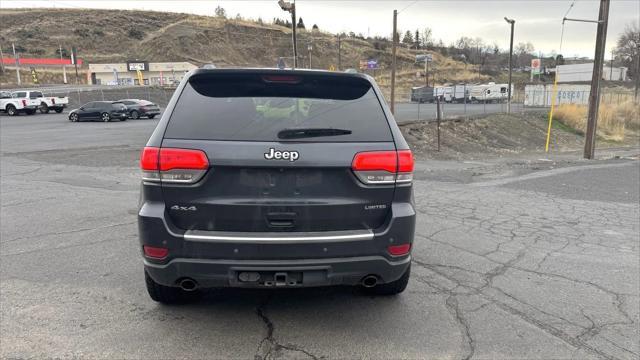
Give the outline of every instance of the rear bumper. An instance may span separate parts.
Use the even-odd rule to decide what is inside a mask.
[[[260,272],[267,277],[278,272],[285,272],[298,280],[295,286],[356,285],[367,275],[376,275],[381,283],[391,282],[400,278],[410,264],[410,254],[394,257],[387,252],[387,247],[392,244],[413,243],[416,213],[411,203],[393,203],[390,219],[380,228],[373,230],[294,233],[231,233],[181,230],[171,224],[163,202],[144,202],[140,209],[138,219],[140,245],[169,248],[169,256],[162,260],[144,258],[145,271],[158,283],[167,286],[177,286],[180,280],[190,277],[203,287],[261,287],[266,285],[258,282],[240,282],[237,275],[242,272]]]
[[[307,287],[338,285],[357,285],[366,275],[376,275],[382,283],[397,280],[405,272],[410,262],[410,255],[396,261],[391,261],[381,256],[368,256],[366,257],[313,259],[295,260],[222,260],[177,258],[170,261],[166,264],[156,264],[145,260],[145,269],[154,281],[165,286],[177,286],[181,279],[190,278],[197,282],[199,287],[277,287],[281,285],[260,279],[253,281],[240,281],[239,273],[253,273],[266,274],[261,277],[269,277],[277,273],[286,273],[296,284],[287,284],[281,286]]]

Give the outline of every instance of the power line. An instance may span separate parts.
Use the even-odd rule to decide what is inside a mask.
[[[420,0],[415,0],[413,1],[409,4],[406,6],[401,10],[397,12],[398,14],[401,13],[408,8],[413,5]]]

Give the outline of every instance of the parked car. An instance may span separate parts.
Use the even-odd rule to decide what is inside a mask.
[[[6,92],[2,92],[0,95],[0,111],[5,112],[10,116],[14,116],[20,113],[25,113],[29,115],[34,114],[37,110],[39,105],[39,101],[34,99],[29,99],[27,91],[17,91],[12,93]]]
[[[68,97],[44,96],[41,91],[27,91],[27,96],[31,99],[35,99],[39,101],[39,109],[41,113],[45,114],[52,110],[57,113],[61,113],[68,104],[69,100]]]
[[[160,108],[155,104],[151,102],[146,100],[132,99],[123,99],[116,102],[124,104],[127,108],[128,113],[130,118],[134,119],[138,119],[141,117],[146,117],[152,119],[156,116],[160,114]]]
[[[85,104],[79,108],[72,110],[69,114],[69,120],[73,122],[86,121],[102,121],[107,122],[113,119],[124,121],[128,118],[128,114],[126,106],[118,102],[104,101],[93,101]]]
[[[290,288],[336,285],[356,286],[375,295],[391,295],[405,291],[410,275],[411,252],[415,226],[415,212],[412,193],[413,159],[411,151],[373,79],[363,74],[321,71],[257,69],[195,69],[184,78],[168,104],[166,121],[160,122],[141,153],[142,180],[138,216],[139,239],[148,293],[153,300],[164,303],[180,302],[188,292],[211,287]]]

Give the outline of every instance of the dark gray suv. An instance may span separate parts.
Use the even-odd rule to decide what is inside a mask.
[[[221,287],[288,288],[334,285],[354,285],[374,294],[396,294],[402,292],[408,284],[415,219],[412,191],[413,156],[373,79],[365,75],[331,72],[257,69],[197,69],[188,74],[179,85],[141,155],[142,180],[138,221],[147,288],[152,299],[166,304],[184,300],[186,294],[202,288]]]

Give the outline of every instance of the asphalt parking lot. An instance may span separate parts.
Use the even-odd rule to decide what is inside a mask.
[[[636,359],[640,356],[639,281],[640,244],[639,161],[631,159],[604,161],[472,182],[441,181],[431,176],[429,161],[418,162],[415,185],[415,198],[418,215],[411,282],[406,292],[396,297],[370,297],[348,288],[259,291],[229,289],[212,291],[195,303],[171,307],[154,304],[146,294],[137,238],[138,154],[158,120],[141,120],[106,123],[70,123],[66,114],[0,117],[1,184],[0,235],[1,358],[354,358],[537,359]]]

